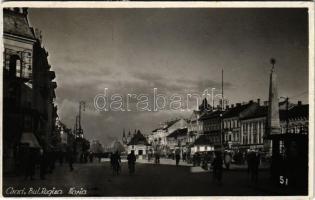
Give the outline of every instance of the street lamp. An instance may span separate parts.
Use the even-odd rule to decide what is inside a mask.
[[[220,138],[221,146],[221,150],[222,152],[224,148],[223,147],[223,115],[224,114],[220,113]]]

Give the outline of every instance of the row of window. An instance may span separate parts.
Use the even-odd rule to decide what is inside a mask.
[[[238,133],[228,133],[230,134],[226,134],[225,137],[225,141],[229,141],[238,142],[240,137],[240,134]]]
[[[227,129],[237,128],[240,127],[240,123],[239,120],[236,119],[232,120],[224,120],[223,124],[224,122],[224,128]]]
[[[256,133],[244,134],[243,136],[243,140],[240,142],[243,144],[259,144],[263,143],[263,135],[265,134],[258,132],[258,134]]]

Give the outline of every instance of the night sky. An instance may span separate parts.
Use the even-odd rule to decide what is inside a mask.
[[[43,43],[49,54],[49,61],[56,74],[56,79],[58,86],[56,92],[60,118],[68,127],[73,128],[79,100],[85,100],[88,105],[82,117],[82,125],[88,139],[99,139],[102,143],[106,144],[117,138],[121,138],[123,128],[130,130],[139,129],[145,134],[158,127],[159,123],[179,117],[189,117],[191,111],[130,112],[96,112],[92,109],[94,96],[104,92],[104,88],[109,88],[110,92],[125,95],[129,93],[153,93],[153,87],[168,95],[176,93],[184,94],[188,91],[201,94],[207,88],[216,88],[218,93],[221,88],[221,70],[224,69],[224,92],[230,103],[236,103],[259,98],[263,101],[268,99],[268,82],[271,65],[269,60],[272,56],[277,59],[276,70],[278,76],[279,96],[289,96],[293,102],[301,101],[308,103],[308,17],[306,9],[261,9],[224,8],[219,9],[29,9],[29,19],[32,26],[42,30]]]

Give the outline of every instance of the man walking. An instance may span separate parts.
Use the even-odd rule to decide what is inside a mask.
[[[175,157],[176,161],[176,165],[178,168],[180,159],[180,154],[178,153],[176,153]]]
[[[74,160],[73,155],[74,157],[73,152],[71,147],[68,147],[67,150],[67,157],[70,170],[71,171],[73,171],[74,170],[73,165]]]
[[[229,171],[230,165],[232,158],[229,152],[225,152],[224,161],[227,171],[228,169]]]
[[[128,163],[129,174],[133,174],[135,173],[135,169],[136,157],[133,150],[132,150],[130,154],[129,153],[127,157]]]
[[[223,163],[222,159],[221,152],[216,152],[215,155],[215,157],[212,164],[213,168],[213,172],[214,178],[219,184],[221,184],[223,169]]]

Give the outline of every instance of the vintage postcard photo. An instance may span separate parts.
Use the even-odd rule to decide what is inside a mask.
[[[2,197],[114,197],[257,196],[303,196],[307,198],[312,195],[313,177],[313,121],[314,69],[314,41],[313,10],[312,3],[296,4],[236,4],[229,6],[209,3],[204,6],[173,6],[148,4],[144,7],[113,6],[89,7],[80,6],[75,8],[65,4],[52,6],[13,6],[5,3],[2,8],[3,16],[2,99]]]

